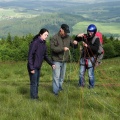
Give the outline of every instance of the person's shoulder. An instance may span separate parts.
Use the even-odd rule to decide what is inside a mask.
[[[56,37],[61,36],[59,35],[61,34],[57,33],[52,37]]]
[[[59,34],[58,33],[54,34],[51,38],[51,39],[55,39],[59,37]]]
[[[95,40],[92,42],[100,43],[99,37],[95,36]]]
[[[89,38],[93,41],[94,39],[94,41],[99,40],[99,37],[97,36],[93,36],[95,37]]]
[[[96,37],[96,41],[99,41],[99,37],[95,36]]]
[[[68,35],[64,38],[71,40],[73,40],[71,36]]]
[[[68,35],[67,34],[67,38],[70,38],[71,40],[72,37]]]
[[[32,40],[31,44],[38,44],[39,40],[37,37],[36,39]]]

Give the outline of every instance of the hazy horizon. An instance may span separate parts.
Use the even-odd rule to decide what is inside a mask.
[[[86,3],[90,2],[94,3],[99,2],[107,2],[116,1],[120,1],[120,0],[98,0],[100,1],[92,0],[70,0],[72,1],[66,0],[59,0],[60,1],[61,1],[65,2],[63,1],[68,2],[81,2]],[[57,1],[58,2],[58,0],[23,0],[19,1],[21,0],[0,0],[0,2],[14,2],[12,1],[18,2],[16,1],[20,2],[24,2],[29,1],[29,2],[40,1]]]

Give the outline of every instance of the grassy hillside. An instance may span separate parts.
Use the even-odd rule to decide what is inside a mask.
[[[118,23],[105,23],[101,22],[89,21],[83,21],[85,22],[80,22],[74,25],[73,28],[73,34],[77,34],[82,32],[86,33],[88,31],[86,31],[89,24],[95,24],[97,27],[98,31],[102,32],[104,35],[111,36],[111,35],[114,36],[119,36],[119,32],[120,24]]]
[[[51,68],[48,64],[44,63],[42,67],[41,74],[39,91],[40,101],[34,101],[29,99],[29,79],[28,74],[26,68],[26,62],[2,62],[0,65],[0,102],[0,116],[1,120],[17,120],[15,119],[24,120],[61,120],[120,120],[120,108],[119,110],[120,102],[120,80],[119,82],[120,74],[120,58],[115,58],[113,59],[103,60],[103,63],[95,70],[95,74],[96,80],[94,89],[87,89],[88,82],[88,78],[86,73],[86,88],[78,88],[78,81],[79,63],[73,63],[67,64],[67,70],[64,84],[63,85],[64,91],[59,94],[59,96],[54,96],[52,92],[52,73]]]
[[[74,12],[72,13],[77,14],[78,14],[83,16],[88,19],[95,20],[93,21],[106,22],[104,23],[109,22],[120,22],[120,13],[119,15],[120,7],[120,1],[116,1],[112,2],[107,2],[92,4],[85,5],[78,7],[74,8]]]

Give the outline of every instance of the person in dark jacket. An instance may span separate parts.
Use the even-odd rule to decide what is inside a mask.
[[[47,54],[47,50],[46,43],[45,41],[48,36],[49,32],[47,29],[43,28],[42,28],[39,33],[35,36],[34,36],[33,40],[30,45],[29,47],[28,58],[28,62],[27,66],[29,74],[30,80],[30,95],[32,99],[36,99],[40,98],[38,96],[38,88],[39,82],[40,70],[44,59],[49,65],[51,65],[54,70],[55,66],[49,59]]]
[[[94,88],[95,83],[94,70],[95,60],[96,60],[95,56],[97,55],[99,47],[100,41],[99,43],[99,39],[97,36],[94,43],[92,43],[93,38],[94,38],[97,31],[97,27],[93,24],[90,24],[87,29],[87,34],[82,33],[77,35],[75,39],[76,40],[79,42],[82,41],[83,47],[81,56],[80,61],[80,66],[79,81],[79,85],[80,87],[84,87],[85,85],[85,74],[86,70],[88,70],[89,82],[89,86],[87,87],[91,88]]]
[[[53,92],[56,96],[57,95],[59,94],[57,93],[63,89],[62,86],[64,79],[66,68],[66,63],[69,59],[69,49],[71,45],[74,49],[77,45],[77,41],[75,41],[67,34],[70,33],[69,26],[66,24],[62,24],[60,28],[59,32],[52,37],[50,42],[52,54],[52,59],[56,67],[53,71]]]

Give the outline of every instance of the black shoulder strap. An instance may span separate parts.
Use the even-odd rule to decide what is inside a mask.
[[[94,37],[92,40],[92,43],[93,45],[96,39],[97,38],[99,37],[95,36]]]

